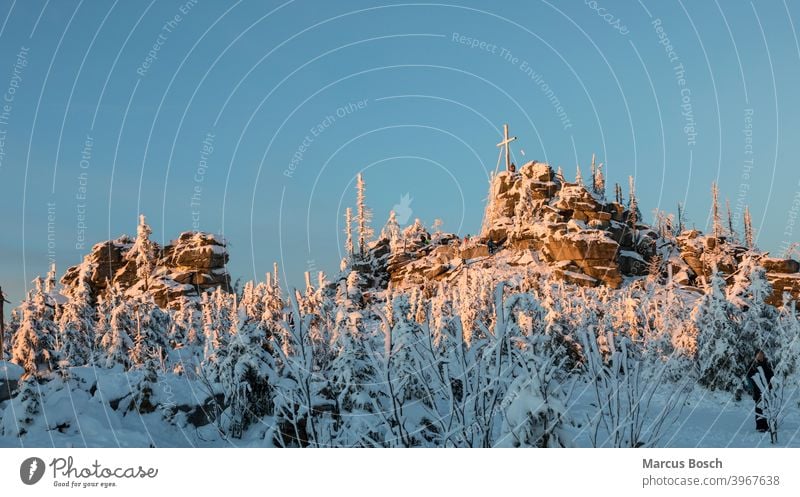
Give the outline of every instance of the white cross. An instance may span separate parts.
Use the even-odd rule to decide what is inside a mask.
[[[505,147],[506,170],[510,169],[510,152],[509,143],[517,139],[517,137],[509,137],[508,125],[504,123],[504,140],[497,144],[497,147]]]

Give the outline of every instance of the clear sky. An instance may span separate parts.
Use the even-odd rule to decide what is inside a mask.
[[[706,228],[711,181],[718,180],[735,213],[750,205],[761,248],[778,253],[800,238],[793,220],[800,208],[798,193],[800,51],[794,25],[800,23],[798,2],[696,1],[468,1],[448,3],[393,3],[377,1],[197,1],[0,0],[0,202],[0,283],[15,302],[53,258],[62,273],[99,241],[135,231],[137,213],[145,213],[161,244],[192,228],[223,234],[229,240],[233,278],[258,279],[278,260],[290,284],[300,284],[305,269],[335,271],[341,256],[343,210],[354,202],[355,174],[363,171],[377,230],[397,204],[401,222],[444,220],[444,229],[465,235],[479,231],[489,173],[497,166],[502,123],[510,124],[515,162],[543,159],[573,175],[577,162],[587,171],[592,152],[606,165],[610,185],[635,175],[641,207],[649,221],[655,208],[672,211],[682,201],[693,224]]]

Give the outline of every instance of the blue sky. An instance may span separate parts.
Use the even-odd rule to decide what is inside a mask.
[[[371,1],[212,2],[208,1],[4,1],[0,1],[0,92],[14,94],[0,125],[0,211],[2,215],[0,282],[14,301],[53,258],[61,270],[79,261],[93,243],[135,231],[137,213],[146,214],[160,243],[196,226],[202,230],[224,234],[229,240],[233,278],[258,279],[278,260],[289,283],[300,284],[305,269],[335,271],[341,256],[343,210],[354,202],[355,175],[363,170],[377,229],[406,193],[412,199],[400,221],[443,219],[445,230],[466,234],[479,231],[489,172],[495,169],[503,122],[519,139],[512,145],[516,163],[543,159],[573,175],[577,162],[587,171],[592,152],[606,165],[610,184],[634,175],[642,209],[648,219],[655,208],[672,211],[682,201],[693,224],[707,226],[710,183],[716,179],[735,211],[750,205],[761,248],[777,253],[800,238],[791,223],[800,204],[792,204],[798,190],[800,53],[794,24],[800,22],[797,2],[633,1],[394,3]]]

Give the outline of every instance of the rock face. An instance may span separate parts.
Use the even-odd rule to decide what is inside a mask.
[[[761,262],[766,271],[772,273],[787,274],[791,274],[800,272],[800,262],[790,259],[782,259],[766,257],[761,259]]]
[[[415,235],[407,239],[402,249],[387,249],[388,241],[378,242],[375,247],[382,246],[380,270],[385,272],[392,285],[402,288],[427,284],[456,277],[474,262],[486,267],[501,266],[546,265],[554,276],[572,284],[583,286],[605,285],[617,289],[626,278],[643,277],[651,273],[689,287],[702,287],[714,270],[731,276],[746,257],[759,257],[774,291],[769,303],[779,306],[786,291],[795,299],[800,298],[800,263],[791,259],[772,258],[721,237],[705,235],[696,230],[687,230],[674,237],[668,224],[656,230],[635,220],[641,217],[637,210],[635,217],[623,203],[606,200],[602,192],[590,191],[584,184],[567,182],[544,163],[533,161],[522,166],[518,172],[502,172],[492,177],[488,201],[480,235],[470,240],[461,240],[454,235],[428,235],[420,225],[412,229]]]
[[[163,248],[158,247],[154,271],[148,283],[157,304],[165,308],[175,303],[181,296],[192,297],[197,296],[204,291],[220,287],[230,289],[230,277],[225,266],[229,258],[225,241],[215,235],[199,232],[186,232]],[[138,280],[136,262],[126,257],[133,244],[133,240],[126,235],[117,239],[99,243],[93,247],[91,253],[84,257],[83,265],[91,264],[93,268],[90,278],[90,286],[95,296],[107,291],[109,285],[119,284],[121,288],[129,293],[133,293],[143,288],[145,282]],[[81,269],[81,265],[70,267],[61,279],[61,283],[68,289],[76,284]]]
[[[622,222],[626,218],[624,206],[611,202],[606,202],[602,195],[590,191],[582,184],[566,182],[555,174],[548,164],[533,161],[521,166],[519,173],[503,172],[493,178],[481,235],[482,240],[514,250],[535,250],[540,252],[544,261],[551,263],[556,275],[567,281],[584,286],[602,283],[615,288],[622,284],[623,268],[619,262],[619,254],[625,250],[635,252],[638,247],[633,229]]]

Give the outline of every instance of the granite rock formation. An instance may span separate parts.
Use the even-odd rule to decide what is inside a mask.
[[[184,232],[178,238],[162,248],[156,245],[156,260],[153,274],[148,283],[157,305],[166,308],[176,303],[181,297],[195,297],[207,290],[219,287],[230,289],[230,277],[226,268],[229,257],[225,241],[215,235],[199,232]],[[60,282],[67,289],[76,284],[82,265],[91,264],[93,269],[89,281],[93,293],[96,297],[107,291],[109,285],[117,284],[130,295],[143,289],[144,282],[137,278],[137,266],[135,260],[131,260],[125,256],[133,244],[133,240],[127,236],[95,244],[90,253],[84,257],[83,264],[68,268]]]
[[[378,240],[372,248],[381,247],[372,272],[384,273],[382,280],[398,288],[408,288],[455,277],[470,264],[479,263],[480,267],[534,265],[567,282],[582,286],[604,285],[617,289],[628,279],[653,275],[690,287],[702,287],[713,272],[717,270],[731,279],[745,257],[756,257],[765,269],[773,290],[769,303],[779,306],[786,291],[795,299],[800,298],[800,263],[791,259],[774,258],[721,236],[705,235],[696,229],[679,231],[668,223],[654,228],[640,222],[641,214],[627,202],[606,200],[602,185],[595,185],[590,188],[578,182],[568,182],[545,163],[533,161],[525,164],[517,172],[504,171],[493,176],[480,236],[464,241],[455,235],[439,233],[430,234],[418,223],[406,229],[403,246],[392,249],[388,240]]]

